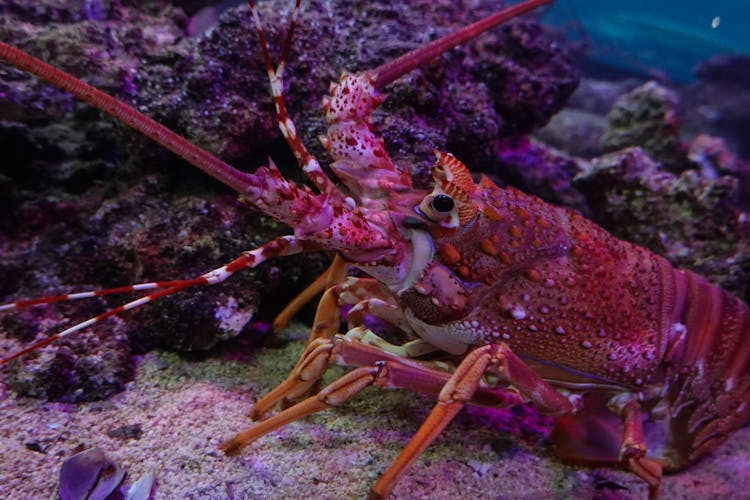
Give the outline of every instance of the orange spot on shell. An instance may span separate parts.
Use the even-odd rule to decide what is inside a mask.
[[[498,256],[500,260],[503,264],[508,265],[512,264],[512,259],[510,255],[506,252],[500,252]]]
[[[515,225],[512,225],[509,229],[509,234],[514,238],[519,238],[523,235],[522,230],[519,226]]]
[[[515,208],[515,213],[516,217],[522,221],[526,221],[530,219],[531,215],[531,214],[527,209],[520,207]]]
[[[526,277],[531,281],[537,282],[541,281],[542,277],[541,272],[536,269],[529,269],[525,271]]]
[[[538,226],[545,229],[548,229],[552,227],[551,223],[546,219],[541,217],[538,217],[536,221]]]
[[[582,248],[579,246],[574,246],[571,250],[571,254],[575,257],[579,257],[583,256],[584,253]]]
[[[445,242],[440,245],[439,249],[439,253],[443,260],[446,264],[451,265],[458,263],[461,259],[461,255],[457,248],[453,244]]]
[[[493,243],[493,242],[488,239],[484,239],[480,244],[480,249],[486,254],[491,256],[495,256],[498,254],[498,250]]]
[[[470,272],[468,267],[464,265],[463,265],[458,268],[458,272],[460,276],[464,279],[466,279],[470,276]]]
[[[489,219],[498,222],[504,220],[505,217],[493,207],[489,205],[486,205],[483,211],[483,215]]]

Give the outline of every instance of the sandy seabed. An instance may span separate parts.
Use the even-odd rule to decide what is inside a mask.
[[[346,406],[296,422],[254,443],[239,457],[225,457],[219,450],[220,442],[251,423],[246,416],[253,401],[283,379],[301,350],[301,342],[291,342],[282,348],[258,350],[248,362],[214,360],[188,361],[172,353],[154,352],[140,358],[135,381],[125,391],[106,401],[81,404],[50,403],[18,398],[3,387],[0,402],[0,499],[45,499],[55,497],[60,465],[77,449],[97,446],[128,472],[130,483],[153,469],[158,475],[157,499],[223,499],[366,498],[371,486],[410,438],[430,410],[430,401],[407,391],[368,390]],[[448,499],[453,498],[646,498],[646,488],[635,476],[621,471],[579,468],[561,464],[544,439],[533,441],[487,427],[486,420],[471,412],[463,412],[399,481],[392,498]],[[662,499],[750,498],[750,427],[745,427],[717,451],[683,473],[666,476],[662,484]],[[143,434],[137,439],[112,438],[108,433],[127,425],[140,425]]]

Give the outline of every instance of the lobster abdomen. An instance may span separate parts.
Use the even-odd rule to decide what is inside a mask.
[[[684,329],[666,354],[664,361],[666,369],[664,398],[668,407],[667,419],[669,429],[663,451],[665,468],[680,469],[718,446],[750,416],[750,312],[750,308],[737,297],[688,270],[674,269],[674,301],[671,320],[677,329]]]

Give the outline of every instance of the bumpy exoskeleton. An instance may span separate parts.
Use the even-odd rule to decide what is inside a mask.
[[[407,290],[399,293],[399,300],[416,333],[443,350],[458,354],[485,344],[505,344],[553,387],[584,396],[584,412],[558,420],[557,438],[562,451],[581,460],[619,461],[637,455],[647,440],[651,445],[647,456],[661,463],[668,470],[680,470],[717,446],[750,417],[750,310],[740,299],[687,270],[674,269],[665,259],[643,248],[618,239],[572,210],[556,207],[512,188],[501,189],[484,176],[477,186],[468,183],[456,192],[471,196],[455,199],[455,211],[473,213],[451,231],[440,227],[430,230],[437,253],[423,275]],[[610,411],[617,413],[637,412],[650,417],[641,440],[617,443],[622,426],[611,420],[611,440],[601,442],[601,429],[592,430],[593,414]],[[581,439],[592,448],[588,456],[582,452]],[[625,418],[626,435],[636,426]],[[446,190],[439,186],[429,200]]]

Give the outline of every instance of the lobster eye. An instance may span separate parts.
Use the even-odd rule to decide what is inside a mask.
[[[455,228],[458,224],[458,216],[456,202],[451,196],[444,193],[432,193],[423,199],[418,208],[418,212],[423,215],[426,219],[439,225],[445,228]]]
[[[432,199],[431,204],[433,209],[437,212],[442,213],[446,213],[451,211],[454,207],[454,200],[449,196],[445,194],[439,194]]]

